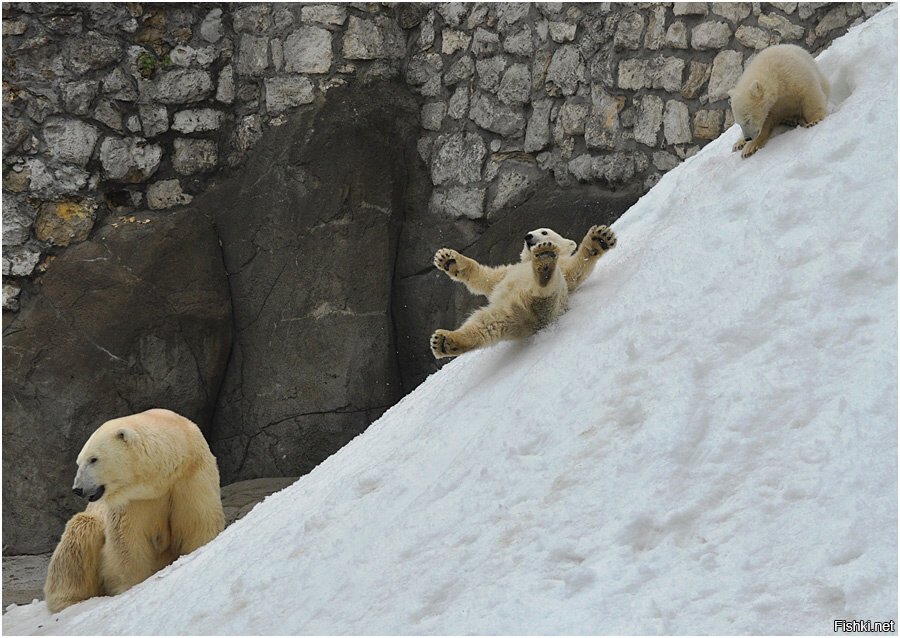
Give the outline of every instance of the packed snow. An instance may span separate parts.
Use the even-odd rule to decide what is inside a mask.
[[[815,128],[784,129],[748,160],[731,152],[736,126],[670,173],[614,225],[619,240],[556,323],[530,339],[464,355],[432,376],[345,448],[290,487],[270,497],[211,543],[119,597],[93,599],[51,616],[42,601],[11,609],[2,619],[6,634],[481,634],[832,633],[834,619],[897,620],[897,9],[894,5],[835,42],[818,60],[833,87],[832,113]]]

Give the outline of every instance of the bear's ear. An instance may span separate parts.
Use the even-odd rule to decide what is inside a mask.
[[[733,89],[731,89],[727,91],[727,96],[728,94],[729,98],[732,98],[734,95],[735,90]]]
[[[751,85],[750,89],[750,93],[753,97],[758,98],[762,97],[764,92],[762,86],[758,81],[754,81]]]
[[[128,429],[122,428],[117,431],[116,436],[117,439],[122,441],[127,442],[132,438],[132,434]]]

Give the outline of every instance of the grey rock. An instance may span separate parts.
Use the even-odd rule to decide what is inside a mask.
[[[3,19],[2,24],[2,36],[15,36],[24,34],[27,30],[28,26],[26,22],[23,20]]]
[[[62,118],[48,120],[43,127],[43,135],[49,155],[61,161],[72,163],[81,166],[85,166],[91,157],[99,135],[98,129],[79,120]]]
[[[196,50],[191,47],[183,45],[180,45],[173,48],[168,55],[173,65],[184,67],[189,67],[194,63],[197,54]]]
[[[470,109],[470,117],[477,125],[486,130],[496,133],[505,137],[518,136],[524,133],[526,122],[522,109],[503,104],[489,94],[483,93],[477,93],[472,99]]]
[[[465,3],[457,2],[447,2],[443,3],[438,3],[435,7],[438,14],[443,18],[444,22],[453,27],[459,27],[466,15],[468,8]]]
[[[482,28],[477,28],[474,34],[471,49],[472,53],[478,58],[482,58],[495,55],[500,50],[500,40],[499,35],[495,33]]]
[[[430,80],[441,73],[443,60],[439,54],[435,53],[416,53],[410,60],[407,66],[406,80],[410,85],[419,86],[423,85]],[[458,69],[463,69],[467,56],[465,56],[458,61],[459,66]],[[461,78],[465,75],[465,70],[455,70],[454,73],[459,73]]]
[[[507,61],[504,56],[500,55],[489,58],[476,61],[476,68],[478,76],[478,87],[489,92],[494,93],[498,90],[503,73],[507,66]]]
[[[234,74],[233,66],[229,64],[222,69],[219,74],[216,92],[216,100],[226,104],[231,104],[234,100],[235,95]]]
[[[853,17],[859,14],[859,7],[853,8],[848,4],[839,4],[824,15],[815,28],[815,36],[822,37],[836,29],[843,28],[847,26]]]
[[[645,24],[643,15],[638,12],[630,12],[621,18],[618,23],[614,38],[614,45],[616,50],[627,49],[635,50],[640,48],[641,42],[641,37]]]
[[[530,10],[530,3],[506,2],[494,4],[494,6],[498,19],[497,28],[502,33],[508,32],[511,26],[516,24],[523,20],[528,14]]]
[[[262,138],[263,134],[261,118],[257,113],[243,117],[235,129],[233,143],[236,148],[242,153],[247,151]]]
[[[7,553],[38,553],[53,549],[69,516],[84,508],[84,502],[70,493],[75,458],[87,438],[103,421],[154,406],[166,406],[190,418],[207,431],[230,348],[231,321],[228,285],[216,232],[204,215],[194,211],[153,216],[150,223],[105,225],[91,239],[64,250],[42,276],[41,292],[21,308],[4,337],[3,415],[17,424],[14,432],[6,430],[3,448],[3,537]],[[47,436],[46,425],[55,415],[66,415],[66,425],[26,463],[20,462],[24,454]]]
[[[803,27],[795,24],[783,16],[773,13],[768,14],[763,14],[759,16],[758,21],[759,26],[772,30],[786,40],[795,40],[801,38],[805,32]]]
[[[503,39],[503,50],[512,54],[524,57],[531,57],[534,52],[534,44],[532,32],[530,26],[526,24],[514,32],[507,33]]]
[[[179,69],[170,70],[164,73],[158,74],[154,80],[150,92],[152,98],[164,104],[180,104],[201,101],[209,96],[213,88],[212,79],[207,71],[198,69]]]
[[[524,147],[525,152],[533,152],[542,150],[546,147],[550,140],[550,136],[549,119],[552,106],[552,100],[548,99],[543,99],[532,102],[532,112],[527,125]]]
[[[775,7],[788,14],[793,13],[797,9],[798,3],[796,2],[776,3],[774,2],[770,4]],[[862,4],[865,5],[865,3]]]
[[[264,36],[256,36],[247,34],[243,34],[240,39],[237,57],[235,67],[236,74],[254,77],[260,77],[264,75],[269,65],[268,46],[268,39]]]
[[[561,43],[571,42],[575,40],[577,29],[577,24],[573,24],[566,22],[562,22],[550,21],[548,27],[548,31],[551,38],[554,42]]]
[[[92,115],[93,119],[104,124],[108,127],[118,131],[123,131],[122,113],[116,102],[106,99],[99,101]]]
[[[427,12],[421,23],[419,35],[417,42],[418,48],[421,50],[426,50],[431,48],[434,43],[436,33],[434,25],[435,12],[432,10]]]
[[[100,145],[100,159],[105,177],[109,180],[132,183],[137,183],[145,181],[153,175],[159,166],[163,153],[161,146],[154,144],[148,144],[144,139],[136,137],[122,138],[106,137]]]
[[[687,2],[678,2],[673,5],[673,12],[675,16],[692,15],[706,15],[708,12],[707,3]]]
[[[655,151],[652,155],[653,166],[662,171],[668,171],[676,167],[680,163],[678,157],[666,151]]]
[[[676,100],[668,100],[666,104],[663,120],[664,128],[664,134],[667,144],[681,144],[690,142],[692,138],[690,126],[690,116],[688,108],[685,104]]]
[[[171,128],[182,133],[187,133],[204,132],[216,130],[221,127],[224,117],[224,112],[209,108],[203,108],[201,109],[188,109],[176,112],[174,118]]]
[[[156,182],[150,185],[147,189],[147,203],[149,208],[153,210],[159,210],[188,204],[192,201],[193,197],[189,194],[183,192],[180,183],[178,179],[170,179]]]
[[[441,75],[435,75],[428,79],[419,90],[420,94],[425,97],[437,97],[441,95]]]
[[[216,142],[212,140],[180,138],[175,138],[174,143],[174,155],[172,159],[172,164],[175,171],[181,175],[189,175],[215,168],[218,163],[218,154]]]
[[[475,63],[471,56],[464,55],[451,65],[444,76],[443,83],[448,86],[452,86],[463,80],[470,78],[475,71]]]
[[[131,133],[137,134],[142,132],[141,122],[139,117],[136,115],[131,115],[127,117],[125,126],[127,131]]]
[[[658,133],[662,124],[663,108],[663,100],[655,95],[649,95],[635,100],[635,110],[634,137],[636,141],[647,146],[656,147],[658,140]]]
[[[599,148],[609,150],[620,148],[622,140],[621,124],[619,114],[623,107],[625,100],[624,96],[613,96],[604,91],[598,86],[596,90],[592,91],[592,108],[585,125],[585,142],[588,148]]]
[[[483,140],[478,134],[460,132],[439,136],[435,142],[435,150],[432,155],[431,168],[431,177],[432,183],[439,186],[451,183],[467,184],[481,180],[483,164],[486,152]]]
[[[222,505],[225,514],[226,526],[242,518],[252,510],[258,503],[263,501],[266,497],[283,489],[296,482],[296,477],[263,478],[241,481],[222,487],[221,492]]]
[[[472,38],[472,36],[462,31],[450,28],[445,28],[442,33],[441,53],[445,55],[452,55],[458,51],[465,50],[468,46]]]
[[[331,33],[325,29],[317,27],[303,27],[286,38],[284,45],[285,70],[290,73],[326,73],[330,70],[332,62],[332,52]]]
[[[587,119],[590,108],[590,104],[587,99],[581,98],[571,98],[566,100],[560,109],[558,119],[566,135],[583,135],[585,131],[585,123]]]
[[[573,45],[562,45],[554,53],[547,71],[546,80],[548,93],[552,95],[574,95],[580,83],[585,83],[587,78],[585,65],[577,46]]]
[[[2,288],[2,306],[4,310],[19,311],[19,296],[21,291],[21,287],[17,283],[4,281]],[[4,576],[5,581],[8,573],[6,561],[5,556],[3,570]],[[7,588],[4,583],[4,601],[8,599],[7,594]],[[22,605],[30,603],[32,599],[18,601]],[[44,581],[41,581],[41,586],[38,587],[38,591],[42,594],[41,587]],[[8,602],[16,602],[11,600]]]
[[[104,93],[113,99],[124,101],[135,101],[138,97],[138,93],[131,78],[125,73],[121,67],[116,67],[104,80],[102,85]]]
[[[214,8],[208,12],[200,26],[200,35],[206,41],[212,43],[218,42],[223,36],[224,32],[222,18],[222,10],[219,8]]]
[[[34,213],[30,206],[20,204],[17,199],[7,194],[2,199],[2,246],[19,246],[26,242],[30,236],[32,225],[34,221]]]
[[[671,48],[686,49],[688,48],[688,38],[687,29],[684,23],[680,21],[676,21],[670,25],[666,33],[666,45]]]
[[[804,21],[813,16],[819,9],[827,6],[832,3],[814,2],[798,2],[799,11],[798,14],[800,19]]]
[[[709,82],[708,94],[710,103],[727,98],[727,91],[733,88],[743,71],[742,58],[741,54],[736,51],[725,50],[718,53],[714,59]]]
[[[710,76],[711,68],[710,64],[697,61],[691,61],[689,69],[688,77],[681,89],[681,96],[687,99],[693,99],[700,96],[703,88]]]
[[[711,3],[712,12],[715,14],[725,18],[736,24],[749,16],[751,12],[751,3],[743,2],[723,2],[715,3]]]
[[[751,26],[742,25],[736,30],[735,35],[736,39],[744,46],[758,50],[761,50],[776,43],[775,42],[770,32]]]
[[[721,132],[722,128],[723,114],[722,110],[700,110],[695,113],[693,124],[693,136],[699,139],[708,140],[712,140],[717,138]]]
[[[497,178],[489,187],[487,195],[487,215],[490,220],[497,212],[509,208],[514,208],[522,204],[535,194],[536,190],[543,181],[544,175],[533,162],[510,161],[503,163]]]
[[[385,16],[378,15],[372,20],[362,19],[354,16],[350,16],[348,25],[343,37],[342,54],[344,58],[352,60],[364,60],[394,58],[403,58],[406,53],[406,37],[399,25]]]
[[[304,22],[314,22],[331,25],[342,25],[346,22],[347,16],[347,11],[344,5],[337,4],[322,4],[318,5],[306,5],[301,8],[301,20]]]
[[[167,131],[169,127],[168,113],[165,106],[152,104],[142,104],[138,106],[143,133],[146,137],[153,137]]]
[[[236,5],[232,12],[232,25],[235,31],[239,33],[256,33],[261,34],[266,32],[272,25],[272,21],[270,13],[271,5],[263,3],[255,4]]]
[[[463,85],[456,88],[448,103],[447,114],[450,117],[457,120],[465,118],[468,113],[470,94],[470,89],[468,85]]]
[[[517,104],[523,104],[528,102],[530,97],[531,79],[531,73],[528,67],[524,64],[517,63],[510,66],[505,72],[501,80],[497,95],[501,102],[512,105]]]
[[[89,31],[86,33],[66,40],[62,48],[62,58],[67,66],[72,69],[75,73],[82,74],[99,69],[119,61],[122,51],[119,41],[94,31]]]
[[[35,158],[26,161],[26,169],[30,174],[29,190],[41,198],[52,198],[73,193],[83,189],[87,184],[89,174],[79,167],[68,165],[49,167],[39,159]]]
[[[634,59],[622,60],[619,65],[618,86],[624,89],[634,90],[646,88],[662,89],[671,92],[680,90],[682,83],[682,77],[685,63],[683,59],[664,56],[659,56],[649,59]]]
[[[65,109],[75,115],[87,115],[90,111],[90,107],[92,102],[99,92],[99,82],[87,80],[65,83],[61,85],[61,95]]]
[[[424,129],[434,131],[440,131],[443,120],[447,112],[447,105],[442,102],[435,102],[429,103],[423,105],[421,111],[421,124]]]
[[[294,25],[294,17],[289,7],[282,6],[276,9],[272,17],[274,29],[275,31],[280,33],[285,31]]]
[[[446,189],[434,189],[429,205],[429,212],[436,215],[457,219],[463,218],[476,219],[484,217],[484,202],[486,189],[478,186],[452,186]]]
[[[698,50],[720,49],[728,43],[732,35],[732,31],[729,25],[725,22],[704,22],[694,27],[691,34],[691,47]]]
[[[272,114],[279,113],[289,108],[310,103],[315,99],[313,86],[308,77],[297,76],[269,78],[265,80],[266,98],[266,108],[268,113]]]
[[[471,11],[466,19],[465,24],[466,29],[471,30],[483,25],[488,15],[488,5],[480,3],[472,7]]]
[[[27,246],[12,246],[8,247],[4,246],[2,257],[2,274],[5,276],[30,276],[40,260],[40,253]],[[8,337],[4,337],[4,344],[7,343]],[[7,449],[7,444],[5,444],[3,449]],[[3,370],[6,371],[6,365]],[[5,544],[9,541],[5,540]]]
[[[644,47],[651,50],[657,50],[664,46],[666,38],[666,29],[665,25],[666,19],[666,8],[663,6],[656,6],[651,11],[648,20],[647,28],[644,40]]]

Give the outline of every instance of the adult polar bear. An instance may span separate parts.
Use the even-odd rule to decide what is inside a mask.
[[[216,537],[225,528],[217,465],[199,428],[186,418],[168,410],[154,409],[105,422],[90,437],[77,457],[78,468],[73,487],[74,492],[90,501],[85,511],[71,518],[51,559],[44,591],[48,608],[54,613],[89,597],[121,593]]]
[[[459,329],[452,331],[437,329],[431,337],[430,345],[435,358],[451,357],[488,345],[498,340],[524,338],[543,327],[566,310],[569,293],[575,290],[592,271],[598,259],[616,244],[616,236],[608,226],[593,226],[579,245],[548,228],[539,228],[526,234],[519,263],[494,267],[485,266],[451,249],[445,248],[438,250],[434,258],[434,265],[453,279],[464,283],[473,294],[487,296],[490,304],[474,312]]]

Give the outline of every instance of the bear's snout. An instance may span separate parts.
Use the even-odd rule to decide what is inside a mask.
[[[531,246],[533,236],[530,232],[525,235],[525,241],[528,246]]]
[[[83,492],[82,488],[78,487],[73,487],[72,490],[75,495],[79,497],[83,497]]]

